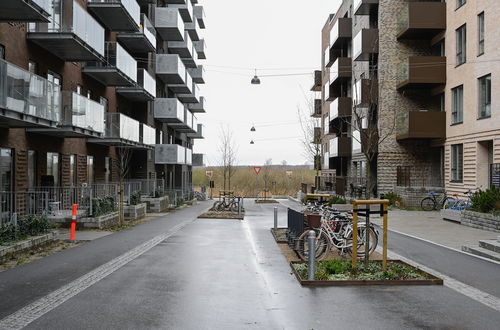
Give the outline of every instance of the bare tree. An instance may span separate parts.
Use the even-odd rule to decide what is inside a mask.
[[[311,117],[311,115],[314,111],[314,100],[306,97],[304,93],[304,97],[306,100],[306,108],[297,107],[297,112],[302,134],[301,143],[303,147],[303,154],[307,160],[313,162],[316,173],[315,183],[317,187],[319,183],[319,176],[321,169],[321,123],[320,119]]]
[[[123,225],[124,219],[124,181],[127,176],[130,169],[130,163],[132,156],[132,148],[116,147],[117,155],[117,161],[115,162],[119,178],[119,221],[120,225]]]
[[[222,125],[220,132],[220,143],[219,147],[220,157],[222,171],[223,183],[223,190],[225,191],[231,189],[231,179],[234,175],[236,171],[236,159],[237,151],[234,140],[233,133],[228,127],[223,127]]]
[[[267,194],[268,190],[269,182],[271,179],[271,175],[272,159],[267,159],[264,164],[262,168],[262,175],[264,182],[264,201],[267,197]]]

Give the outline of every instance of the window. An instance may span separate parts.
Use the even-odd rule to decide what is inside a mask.
[[[466,62],[466,26],[464,23],[464,25],[457,29],[456,32],[456,64],[457,66],[462,64]]]
[[[478,86],[479,104],[478,111],[479,109],[478,117],[481,118],[491,117],[491,74],[485,76],[478,79]]]
[[[0,45],[0,59],[5,59],[5,47],[2,45]]]
[[[70,185],[75,186],[77,185],[77,173],[76,160],[76,156],[74,155],[70,155],[69,158],[70,181]]]
[[[484,12],[483,12],[478,15],[478,56],[484,54],[484,48],[485,30],[485,21]]]
[[[440,107],[440,111],[442,112],[446,111],[445,108],[445,95],[446,94],[442,93],[439,95]]]
[[[0,148],[0,189],[3,191],[12,191],[13,185],[13,155],[11,149],[4,148]]]
[[[460,8],[462,6],[466,3],[466,0],[456,0],[456,9]]]
[[[105,182],[110,182],[112,179],[112,159],[109,157],[105,157]],[[150,151],[149,149],[148,152]]]
[[[32,189],[36,187],[36,152],[32,150],[28,150],[28,189]]]
[[[462,85],[452,89],[452,124],[462,123],[463,121],[463,85]]]
[[[94,157],[92,156],[87,156],[87,182],[89,183],[93,183],[94,181]]]
[[[456,145],[452,145],[451,148],[451,162],[452,160],[451,169],[451,181],[456,182],[462,182],[463,178],[463,146],[462,144],[458,144]]]
[[[31,73],[36,74],[37,72],[37,64],[35,62],[31,61],[29,61],[28,64],[28,71]]]
[[[46,175],[52,177],[49,181],[53,182],[54,187],[59,185],[59,155],[58,153],[48,152],[47,155],[47,168]]]

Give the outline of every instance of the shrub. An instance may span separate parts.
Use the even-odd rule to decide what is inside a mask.
[[[402,201],[402,197],[397,194],[393,192],[387,192],[384,196],[385,199],[389,200],[389,205],[393,205],[400,204]]]
[[[141,204],[141,192],[139,191],[135,191],[137,192],[132,193],[130,197],[130,201],[129,204],[132,205],[137,205]]]
[[[37,215],[27,215],[19,218],[17,224],[17,229],[12,223],[6,223],[0,226],[0,245],[6,244],[6,243],[24,239],[30,236],[34,236],[42,234],[48,232],[50,226],[48,220],[45,216]]]
[[[116,212],[116,201],[114,197],[115,196],[104,196],[106,197],[97,198],[93,198],[92,201],[92,217],[97,217],[108,214],[114,212]]]
[[[471,210],[483,213],[498,213],[500,210],[500,188],[493,187],[486,190],[480,190],[473,194],[471,198],[472,205]]]
[[[339,204],[347,204],[346,199],[343,198],[338,196],[333,196],[329,199],[328,204],[328,205]]]

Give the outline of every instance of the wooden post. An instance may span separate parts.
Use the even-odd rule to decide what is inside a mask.
[[[384,201],[383,208],[384,213],[383,216],[383,270],[386,271],[387,269],[387,258],[388,238],[388,203]]]
[[[357,211],[358,209],[358,205],[356,201],[353,201],[353,225],[352,242],[353,246],[352,253],[352,269],[355,270],[357,269],[357,243],[358,239],[357,235],[358,219],[358,215]]]

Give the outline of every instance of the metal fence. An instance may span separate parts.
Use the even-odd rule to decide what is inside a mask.
[[[21,216],[33,214],[47,214],[49,211],[49,197],[47,192],[40,191],[20,192],[14,192],[0,191],[0,225],[12,221],[13,215]]]
[[[436,172],[440,171],[435,171],[430,167],[421,168],[417,168],[410,166],[398,166],[396,172],[396,186],[399,187],[417,188],[440,187],[444,187],[444,181],[442,175]]]

